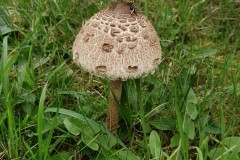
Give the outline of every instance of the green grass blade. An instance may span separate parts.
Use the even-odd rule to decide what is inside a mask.
[[[144,3],[144,11],[146,16],[148,16],[148,0],[145,0]]]
[[[46,149],[44,151],[44,160],[47,160],[49,157],[48,158],[49,154],[49,149],[48,149],[51,143],[51,141],[53,134],[55,127],[56,129],[57,124],[58,111],[55,113],[57,113],[54,117],[53,120],[50,130],[47,137],[45,147]]]
[[[38,115],[38,119],[37,123],[38,127],[37,126],[38,140],[38,146],[39,156],[39,160],[42,160],[43,156],[43,149],[47,149],[46,150],[49,148],[43,148],[43,136],[42,138],[43,130],[43,119],[44,117],[43,112],[44,108],[44,104],[46,97],[46,92],[48,84],[49,83],[46,83],[42,91],[39,104]]]
[[[17,135],[13,133],[15,133],[16,129],[13,111],[12,101],[12,97],[10,88],[11,88],[9,77],[9,73],[10,67],[11,66],[8,66],[8,35],[3,38],[3,51],[1,65],[1,76],[3,91],[5,98],[5,104],[7,112],[8,121],[8,125],[9,143],[11,148],[9,150],[9,157],[13,159],[14,158],[18,157],[18,144]],[[7,65],[8,67],[7,69]]]
[[[138,102],[140,110],[140,116],[142,129],[144,137],[144,149],[145,149],[147,153],[146,155],[146,159],[149,159],[150,158],[150,154],[147,142],[147,132],[145,120],[145,109],[143,105],[142,93],[141,88],[140,79],[136,79],[135,84],[136,82],[137,95],[138,93],[137,97],[138,95]]]
[[[34,153],[33,152],[32,148],[28,145],[30,144],[26,144],[28,143],[24,140],[23,139],[23,143],[27,150],[23,157],[22,156],[23,160],[27,154],[30,153],[31,157],[32,155],[31,159],[35,159],[36,158]],[[26,158],[27,160],[27,157]]]
[[[51,74],[48,78],[49,79],[50,79],[60,70],[61,70],[66,63],[64,62],[56,68]]]

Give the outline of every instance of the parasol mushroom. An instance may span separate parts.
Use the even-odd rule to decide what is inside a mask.
[[[108,130],[114,134],[116,134],[118,125],[119,117],[118,105],[121,97],[122,87],[122,81],[129,79],[135,79],[153,73],[160,63],[161,61],[161,49],[159,39],[154,28],[146,16],[138,12],[133,1],[125,1],[121,0],[108,8],[97,13],[88,20],[82,27],[73,44],[73,60],[86,71],[94,75],[110,79],[111,91],[109,98],[108,111],[106,121],[106,126]]]

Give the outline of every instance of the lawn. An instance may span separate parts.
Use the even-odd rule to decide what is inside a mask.
[[[240,160],[240,154],[240,32],[240,2],[236,0],[177,0],[147,0],[136,0],[137,9],[146,15],[152,23],[160,38],[163,59],[155,73],[136,80],[128,80],[124,82],[123,91],[120,107],[120,121],[117,134],[113,136],[104,126],[107,109],[109,90],[109,80],[91,75],[75,64],[72,57],[72,46],[75,38],[84,22],[97,12],[105,8],[113,2],[109,0],[71,0],[67,1],[59,0],[0,0],[0,144],[0,159],[45,160],[96,160],[136,160],[140,159],[151,160],[176,160],[188,160],[192,159],[201,160]]]

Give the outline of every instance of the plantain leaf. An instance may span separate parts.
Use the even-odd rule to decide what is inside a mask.
[[[151,153],[154,159],[160,159],[161,155],[161,142],[160,138],[158,134],[155,130],[153,130],[150,135],[149,141],[149,145]]]
[[[66,118],[65,118],[63,122],[67,130],[72,134],[77,136],[78,135],[81,133],[81,128],[80,128],[78,124],[77,126],[74,122],[74,119],[72,118],[68,118],[70,117]]]
[[[117,140],[111,136],[107,135],[99,135],[97,138],[97,139],[99,143],[99,145],[100,145],[107,149],[111,149],[113,146],[117,144]]]
[[[93,137],[92,136],[87,134],[83,132],[81,137],[82,137],[83,142],[90,148],[95,151],[99,150],[99,146],[96,140],[97,136]]]

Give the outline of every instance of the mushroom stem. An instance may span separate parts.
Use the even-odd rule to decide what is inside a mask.
[[[109,96],[108,112],[107,115],[105,123],[106,127],[112,134],[116,134],[117,132],[118,125],[119,119],[119,105],[121,97],[122,89],[122,81],[118,80],[114,81],[111,81],[110,84],[111,88],[111,92]]]

